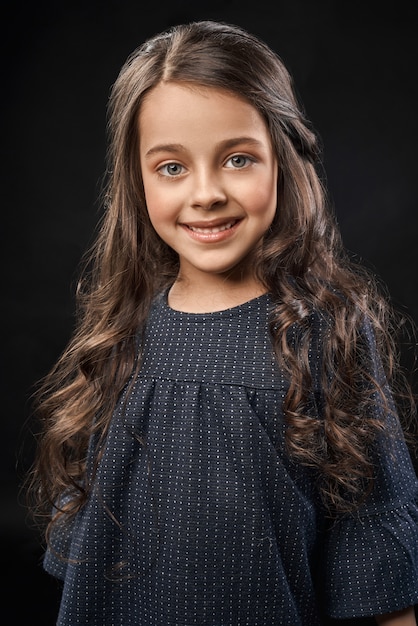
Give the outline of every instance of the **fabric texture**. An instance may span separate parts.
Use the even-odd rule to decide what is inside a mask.
[[[317,490],[316,473],[289,461],[284,449],[284,421],[282,403],[289,384],[274,358],[268,331],[268,317],[271,301],[267,294],[232,309],[208,314],[187,314],[170,309],[165,294],[156,299],[150,314],[143,346],[143,361],[139,375],[127,385],[116,408],[90,499],[71,526],[58,528],[44,560],[44,569],[65,582],[57,626],[93,625],[98,626],[321,626],[326,615],[343,618],[383,613],[418,603],[418,481],[402,436],[382,445],[378,455],[382,465],[373,494],[355,516],[347,516],[329,525],[323,511]],[[317,315],[312,315],[313,334],[310,362],[315,382],[320,358],[320,342],[325,322]],[[365,328],[365,344],[371,370],[381,376],[374,349],[372,331]],[[312,393],[312,411],[320,411],[320,388],[316,382]],[[64,552],[69,560],[59,558],[55,552]],[[91,457],[97,443],[91,442]]]

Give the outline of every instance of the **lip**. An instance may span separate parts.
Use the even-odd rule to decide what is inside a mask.
[[[215,220],[190,222],[179,224],[189,236],[196,241],[207,243],[213,243],[223,241],[233,236],[242,220],[241,218],[224,218]]]

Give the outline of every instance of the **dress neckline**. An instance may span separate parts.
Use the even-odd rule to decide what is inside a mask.
[[[202,312],[198,313],[181,311],[171,307],[168,302],[168,298],[169,288],[161,295],[161,299],[165,312],[172,317],[199,321],[200,320],[219,318],[231,317],[257,309],[265,302],[269,301],[270,295],[268,292],[252,298],[245,302],[226,309],[215,311]]]

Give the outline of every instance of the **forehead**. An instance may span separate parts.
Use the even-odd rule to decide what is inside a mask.
[[[270,142],[268,130],[263,118],[257,109],[245,99],[229,91],[214,87],[198,86],[189,83],[168,82],[159,84],[148,92],[140,108],[139,119],[140,141],[144,142],[165,140],[180,141],[186,136],[198,138],[207,142],[212,138],[228,135],[235,136],[246,134],[256,135],[258,139]]]

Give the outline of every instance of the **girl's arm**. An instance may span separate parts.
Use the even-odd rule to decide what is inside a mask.
[[[388,614],[376,616],[375,617],[377,624],[385,626],[417,626],[414,607],[410,607],[403,610]]]

